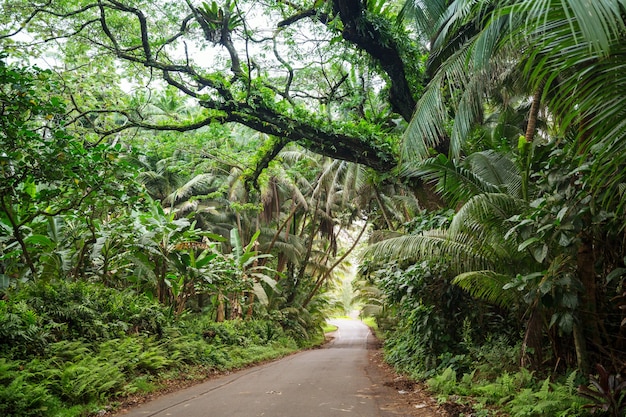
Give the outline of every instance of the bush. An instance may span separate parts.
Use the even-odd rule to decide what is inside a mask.
[[[24,302],[9,303],[0,299],[0,354],[11,356],[17,355],[26,356],[38,354],[42,353],[47,345],[51,337],[49,332],[43,327],[43,319]]]
[[[218,323],[205,323],[201,329],[201,333],[206,341],[219,345],[246,346],[255,345],[264,345],[284,335],[282,328],[277,324],[267,320],[234,320]]]
[[[131,292],[122,292],[96,284],[80,282],[56,282],[48,283],[30,284],[19,290],[13,290],[7,293],[7,301],[0,301],[0,352],[13,357],[26,358],[43,353],[50,343],[55,341],[87,339],[92,341],[117,339],[129,334],[148,334],[160,337],[168,320],[164,308],[143,296],[139,296]]]

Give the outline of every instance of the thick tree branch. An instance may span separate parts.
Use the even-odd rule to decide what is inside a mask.
[[[343,38],[366,52],[375,59],[390,78],[390,95],[389,99],[393,109],[407,121],[411,119],[416,102],[412,94],[415,86],[411,86],[406,78],[405,63],[401,55],[401,48],[389,32],[385,32],[381,27],[367,19],[362,0],[333,0],[333,10],[340,15],[344,27],[342,33]]]
[[[251,77],[243,70],[231,33],[239,16],[228,12],[219,20],[212,19],[204,10],[196,9],[188,2],[191,12],[185,16],[176,30],[165,37],[165,45],[172,43],[188,32],[194,19],[200,24],[205,36],[213,36],[209,40],[226,48],[230,58],[232,78],[221,72],[205,73],[188,62],[173,62],[160,54],[163,49],[163,41],[153,45],[148,13],[119,0],[98,0],[89,6],[90,10],[94,6],[103,38],[91,40],[99,47],[107,50],[122,60],[144,66],[151,71],[158,70],[165,81],[189,97],[196,99],[199,105],[213,111],[205,119],[187,124],[157,124],[148,122],[130,111],[112,111],[125,116],[127,120],[123,126],[116,126],[109,130],[102,126],[97,131],[103,135],[110,135],[133,128],[167,131],[192,131],[215,122],[222,123],[235,122],[277,138],[276,145],[260,161],[260,165],[254,169],[250,180],[255,181],[261,171],[286,143],[295,142],[312,151],[322,155],[365,165],[382,172],[390,171],[396,164],[396,156],[389,145],[370,133],[351,127],[347,130],[333,126],[310,112],[307,117],[303,106],[293,113],[277,102],[280,96],[291,103],[291,111],[297,107],[291,96],[296,71],[291,63],[282,57],[274,43],[274,58],[289,72],[285,82],[279,86],[270,86],[267,79],[260,82],[263,87],[251,83]],[[378,52],[376,56],[392,81],[392,96],[395,110],[409,118],[413,104],[400,105],[401,94],[394,92],[402,90],[405,98],[411,96],[403,71],[397,45],[384,46],[384,41],[375,38],[378,32],[361,31],[356,28],[364,23],[360,1],[337,1],[339,15],[344,21],[344,38],[349,39],[359,48]],[[136,40],[131,45],[127,39],[133,39],[112,26],[114,16],[123,13],[136,24]],[[344,74],[336,84],[329,83],[332,95],[336,96],[340,87],[347,79],[348,75]],[[280,23],[274,34],[279,33],[285,25],[297,21],[288,19]],[[322,21],[326,18],[316,10],[315,19]],[[385,65],[389,58],[385,53],[389,53],[393,62]],[[266,91],[273,91],[277,96],[268,95]],[[241,88],[247,81],[247,91]],[[304,10],[298,10],[306,15],[311,15]],[[94,21],[91,13],[88,21]]]
[[[257,131],[284,138],[297,143],[310,150],[319,154],[342,160],[358,163],[371,167],[380,172],[387,172],[396,166],[395,155],[377,146],[374,138],[361,138],[356,135],[352,136],[333,131],[331,127],[324,128],[292,118],[276,112],[268,108],[253,107],[242,105],[235,111],[230,112],[229,120],[245,125]]]
[[[370,55],[380,66],[390,79],[389,100],[393,110],[402,116],[406,121],[410,120],[416,103],[413,93],[418,86],[410,84],[406,76],[406,63],[402,56],[403,48],[394,38],[390,25],[381,25],[381,21],[374,22],[366,11],[364,0],[332,0],[333,12],[340,17],[343,24],[342,37]],[[296,14],[278,23],[278,28],[288,26],[306,18],[312,18],[321,23],[326,24],[331,21],[328,15],[315,8],[305,10],[290,4],[297,10]]]

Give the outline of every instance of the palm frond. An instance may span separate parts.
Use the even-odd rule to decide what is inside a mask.
[[[468,224],[470,219],[485,226],[504,227],[503,222],[521,211],[526,205],[524,201],[505,193],[483,193],[475,196],[469,200],[462,206],[454,217],[449,228],[451,234],[462,233],[468,230]]]
[[[168,205],[174,205],[189,198],[190,196],[195,195],[207,194],[208,193],[217,190],[217,186],[215,185],[216,179],[213,174],[201,174],[194,177],[170,194],[163,200],[163,204]]]
[[[409,176],[416,176],[422,178],[424,181],[436,184],[436,189],[449,203],[453,207],[459,203],[465,201],[478,194],[485,193],[493,193],[501,191],[497,185],[484,180],[474,172],[456,164],[444,155],[441,154],[436,157],[428,159],[424,161],[405,165],[402,175]]]
[[[421,33],[426,41],[429,41],[434,35],[433,30],[440,26],[440,20],[445,13],[448,1],[444,0],[409,0],[404,3],[399,15],[399,19],[410,19],[416,23],[419,33]]]
[[[472,296],[498,306],[509,309],[517,306],[523,303],[521,295],[514,289],[504,289],[504,286],[511,281],[511,276],[502,274],[489,270],[482,270],[463,273],[456,276],[452,281],[453,284],[458,286],[466,291]]]
[[[402,161],[417,161],[427,159],[431,154],[431,149],[436,148],[447,134],[444,127],[448,119],[447,114],[447,110],[442,92],[442,82],[441,77],[433,81],[426,88],[417,104],[411,120],[408,125],[402,141]]]
[[[465,159],[464,164],[473,173],[484,181],[514,197],[521,198],[521,187],[522,179],[518,168],[514,163],[511,155],[490,150],[477,152],[470,155]],[[489,187],[485,187],[484,191],[487,191]]]
[[[295,265],[299,265],[303,257],[304,249],[303,247],[299,247],[288,242],[280,241],[276,241],[274,245],[274,249],[279,253],[286,257],[289,261]]]
[[[409,262],[414,263],[425,260],[436,262],[446,262],[453,273],[460,273],[470,270],[493,269],[496,260],[490,258],[488,254],[471,235],[458,233],[453,238],[444,230],[432,230],[421,235],[409,235],[385,240],[368,246],[363,253],[362,257],[374,260],[376,262],[383,262],[390,258],[397,259],[401,262]]]

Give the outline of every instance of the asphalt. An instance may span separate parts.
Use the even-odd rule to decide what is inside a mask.
[[[387,415],[380,411],[376,399],[377,386],[366,373],[368,359],[367,348],[368,340],[372,337],[368,327],[356,320],[340,319],[332,321],[338,328],[334,340],[324,348],[301,352],[278,361],[244,370],[167,395],[133,409],[122,415],[126,417],[163,417],[168,416],[191,417],[333,417],[338,416],[379,417]]]

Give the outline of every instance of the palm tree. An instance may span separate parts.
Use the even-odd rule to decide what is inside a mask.
[[[425,160],[429,155],[429,149],[434,148],[446,152],[454,163],[462,157],[463,144],[470,136],[473,127],[482,123],[489,98],[494,96],[496,81],[508,73],[518,74],[520,92],[525,94],[530,105],[523,137],[519,142],[521,152],[530,161],[532,145],[540,139],[554,140],[554,136],[573,151],[564,150],[591,168],[578,173],[599,207],[615,213],[618,220],[623,219],[624,163],[625,103],[621,96],[626,80],[623,72],[625,25],[623,17],[623,4],[616,0],[590,2],[582,0],[544,1],[525,0],[488,2],[428,0],[406,2],[404,15],[415,19],[423,37],[430,42],[431,52],[429,63],[430,81],[417,107],[406,134],[403,149],[406,161]],[[584,232],[580,237],[577,250],[577,275],[584,289],[582,322],[595,334],[592,315],[596,311],[593,232]],[[579,324],[574,329],[580,368],[584,370],[584,337]],[[522,197],[529,200],[528,185],[531,171],[528,167],[522,181]],[[550,123],[545,130],[538,131],[536,121],[541,112]],[[565,257],[552,256],[552,261],[569,259],[565,252]],[[549,269],[567,275],[564,270],[555,267]],[[591,215],[580,219],[590,223]]]

